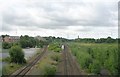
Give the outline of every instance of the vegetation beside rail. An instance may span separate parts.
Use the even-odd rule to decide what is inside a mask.
[[[17,51],[17,49],[15,47],[17,46],[14,47],[14,48],[12,47],[11,49],[13,50],[15,48],[15,51],[12,51],[12,53],[14,53],[14,56],[12,56],[13,58],[16,58],[14,62],[14,59],[11,58],[11,57],[6,57],[6,58],[3,58],[1,59],[2,60],[2,62],[6,62],[8,64],[2,67],[2,73],[3,75],[9,75],[11,74],[17,70],[22,67],[25,66],[26,64],[29,63],[29,61],[33,60],[38,54],[41,54],[41,50],[40,49],[36,51],[36,54],[27,60],[26,60],[23,58],[23,61],[21,61],[22,59],[18,57],[15,57],[15,56],[18,56],[20,53],[17,52],[21,52],[21,51]],[[23,56],[24,55],[22,51],[22,56],[25,57]],[[10,53],[11,53],[11,50]],[[17,59],[18,58],[18,59]],[[19,59],[20,59],[20,60]],[[19,62],[20,61],[20,62]],[[25,62],[24,62],[25,61]]]
[[[81,68],[85,70],[89,73],[94,74],[100,74],[104,69],[104,73],[110,74],[113,75],[119,74],[117,73],[118,69],[118,59],[117,61],[118,57],[118,45],[117,43],[111,44],[113,43],[109,44],[103,44],[105,43],[101,44],[89,43],[88,44],[84,43],[69,43],[69,45],[71,49],[72,54],[76,57],[77,60],[80,65]]]
[[[44,40],[39,40],[33,37],[31,37],[27,35],[23,36],[21,34],[19,41],[13,42],[4,42],[3,40],[2,44],[2,48],[5,49],[10,49],[12,46],[17,45],[21,46],[23,48],[33,48],[37,47],[38,48],[42,48],[43,46],[48,44],[48,41]],[[8,35],[2,35],[2,36],[4,40],[5,36],[10,36]]]
[[[2,67],[2,75],[9,75],[16,71],[17,70],[21,67],[25,65],[26,64],[20,64],[13,63],[9,64],[5,65],[7,66]]]
[[[56,42],[54,43],[49,44],[49,47],[48,48],[50,51],[59,52],[61,51],[61,44],[60,44]]]
[[[48,48],[48,50],[49,50],[40,62],[36,65],[34,69],[32,69],[32,71],[28,74],[33,75],[41,75],[45,77],[49,76],[50,75],[55,75],[56,73],[57,68],[56,67],[61,60],[61,56],[58,50],[56,52],[56,49],[60,48],[60,43],[59,45],[58,43],[56,44],[50,44]],[[55,47],[53,48],[52,49],[51,51],[51,46],[52,47]],[[58,49],[60,50],[62,49]]]

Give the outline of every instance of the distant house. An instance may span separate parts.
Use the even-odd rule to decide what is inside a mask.
[[[16,42],[20,40],[20,37],[18,36],[7,36],[5,37],[4,38],[4,42]]]
[[[40,36],[37,36],[33,38],[40,40],[38,41],[46,41],[46,39]]]
[[[6,36],[2,39],[4,39],[4,42],[10,42],[10,40],[9,36]]]

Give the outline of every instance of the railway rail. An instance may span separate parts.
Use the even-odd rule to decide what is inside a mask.
[[[66,45],[64,45],[63,55],[64,59],[64,75],[80,75],[80,71],[78,66],[77,65],[70,52],[69,51],[69,47]]]
[[[21,70],[19,72],[12,75],[10,76],[13,77],[23,77],[30,71],[33,66],[39,62],[39,61],[43,56],[47,50],[47,46],[45,46],[45,47],[41,54],[40,54],[32,61],[28,64]]]

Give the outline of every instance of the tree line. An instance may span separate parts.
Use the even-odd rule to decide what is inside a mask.
[[[20,37],[19,41],[15,42],[7,42],[3,41],[2,44],[2,48],[5,49],[9,49],[9,53],[10,57],[9,56],[10,62],[15,63],[20,63],[21,64],[26,63],[26,59],[24,58],[25,56],[23,51],[22,48],[35,48],[35,47],[39,48],[43,47],[43,46],[48,44],[48,42],[44,40],[40,40],[36,38],[28,36],[29,35],[24,35],[26,36],[20,36]],[[6,35],[3,35],[2,38],[5,38]]]
[[[29,48],[34,47],[43,47],[43,46],[52,42],[73,42],[71,41],[75,42],[88,43],[118,43],[119,42],[120,43],[119,39],[118,38],[114,39],[110,37],[104,38],[95,39],[93,38],[84,38],[70,39],[72,40],[60,37],[48,36],[50,37],[42,37],[47,40],[45,41],[39,40],[33,37],[31,37],[27,35],[24,36],[20,36],[20,40],[17,42],[12,43],[2,42],[2,46],[4,49],[8,49],[12,47],[11,46],[15,45],[19,45],[23,48],[31,47]],[[2,35],[3,39],[5,36],[10,36],[8,35]]]
[[[118,43],[119,41],[119,39],[118,38],[114,39],[110,37],[106,37],[108,38],[101,38],[97,39],[91,38],[79,38],[71,41],[86,43]]]
[[[12,47],[14,45],[18,45],[23,48],[31,48],[40,47],[38,48],[45,46],[43,45],[47,45],[49,43],[46,41],[40,40],[36,38],[28,36],[29,35],[24,35],[26,36],[20,36],[20,40],[16,42],[12,42],[8,43],[10,42],[4,42],[3,40],[2,45],[3,50],[4,49],[8,49]],[[6,36],[2,35],[3,37],[1,38],[4,38]],[[7,36],[8,36],[8,35],[7,34]]]

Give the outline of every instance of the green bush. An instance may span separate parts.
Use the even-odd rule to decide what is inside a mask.
[[[21,47],[19,46],[12,46],[9,52],[10,57],[12,62],[17,63],[25,63],[26,61],[24,58],[24,52],[23,52]]]
[[[7,49],[11,48],[12,44],[11,46],[11,43],[4,42],[3,41],[2,46],[3,49]]]
[[[106,60],[104,63],[104,68],[105,66],[108,70],[109,68],[109,70],[113,76],[114,75],[117,74],[118,70],[117,71],[118,66],[118,62],[117,57],[115,60],[114,56],[115,58],[114,54],[116,53],[113,53],[113,55],[109,55],[111,56],[107,59]],[[116,54],[116,56],[117,56],[117,55]],[[114,71],[113,72],[113,70],[114,70]]]
[[[55,61],[60,61],[60,55],[58,54],[54,54],[56,55],[52,55],[51,58]]]
[[[92,63],[92,59],[90,55],[82,53],[79,53],[78,52],[77,56],[76,57],[80,60],[78,60],[82,68],[87,69],[88,69],[89,65]],[[80,55],[78,55],[78,54],[82,54]]]
[[[101,66],[99,61],[98,60],[94,60],[92,64],[90,64],[89,68],[90,72],[97,74],[99,74],[101,69]]]
[[[61,48],[55,48],[54,51],[56,52],[60,52],[61,50]]]
[[[46,76],[46,77],[50,75],[55,75],[56,71],[56,66],[52,65],[49,65],[49,64],[45,66],[44,69],[44,76]]]
[[[105,69],[109,69],[107,70],[111,73],[110,74],[114,75],[118,74],[117,70],[118,72],[118,45],[117,43],[111,44],[94,44],[92,43],[88,44],[82,43],[84,44],[76,43],[70,43],[69,45],[71,49],[72,53],[72,54],[76,56],[78,62],[83,69],[87,69],[88,70],[92,73],[97,74],[101,71],[101,68]]]
[[[48,49],[53,51],[56,52],[60,52],[61,50],[60,44],[56,43],[51,43],[53,44],[50,44]]]

